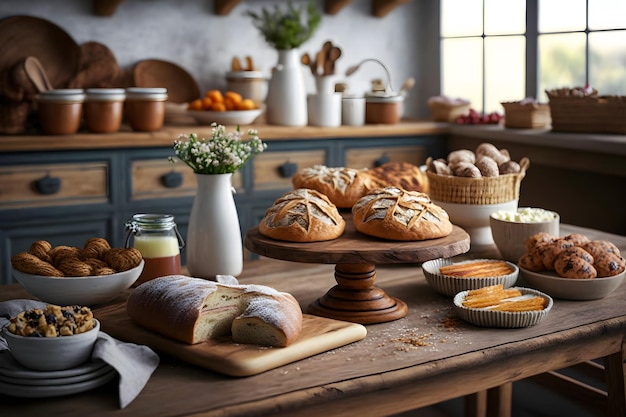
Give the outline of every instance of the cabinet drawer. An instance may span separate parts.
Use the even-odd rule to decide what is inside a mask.
[[[346,151],[346,166],[357,169],[366,168],[372,168],[378,165],[382,162],[408,162],[418,166],[423,164],[427,156],[427,151],[425,146],[414,146],[380,147],[370,148],[353,148]]]
[[[87,204],[104,203],[108,202],[108,165],[104,162],[91,162],[89,163],[81,163],[11,166],[0,167],[0,208],[7,209]]]
[[[196,179],[193,170],[189,167],[179,162],[175,166],[170,162],[166,160],[137,160],[132,163],[132,183],[131,200],[138,200],[168,198],[190,196],[194,196],[196,191]],[[232,176],[232,183],[238,192],[242,189],[241,174],[238,172]]]
[[[300,151],[266,152],[255,156],[254,163],[254,191],[280,189],[289,189],[293,187],[291,178],[295,172],[302,168],[325,164],[327,159],[327,151],[324,149],[312,149],[314,150]]]

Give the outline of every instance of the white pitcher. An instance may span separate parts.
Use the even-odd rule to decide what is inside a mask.
[[[278,64],[272,69],[272,73],[268,88],[268,93],[266,101],[266,119],[269,124],[292,126],[306,126],[308,122],[307,115],[307,95],[303,71],[299,55],[299,50],[296,48],[287,50],[278,50]]]

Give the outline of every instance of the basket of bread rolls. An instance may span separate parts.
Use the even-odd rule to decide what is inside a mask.
[[[518,161],[513,161],[506,149],[499,149],[491,143],[481,143],[475,150],[463,149],[452,151],[446,158],[434,159],[430,156],[427,160],[426,165],[430,196],[432,200],[460,204],[498,204],[519,199],[519,193],[521,182],[530,164],[529,159],[525,157]]]

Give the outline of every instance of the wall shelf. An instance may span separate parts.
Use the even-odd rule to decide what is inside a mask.
[[[114,15],[118,7],[125,0],[93,0],[93,11],[96,16],[109,17]],[[399,5],[407,3],[412,0],[372,0],[372,15],[378,17],[384,17]],[[215,14],[221,16],[228,15],[242,0],[215,0],[214,5]],[[340,10],[354,0],[325,0],[324,13],[331,15],[336,15]]]

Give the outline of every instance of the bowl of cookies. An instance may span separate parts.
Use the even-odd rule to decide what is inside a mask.
[[[45,302],[60,305],[82,305],[89,306],[110,301],[117,297],[136,282],[144,268],[144,261],[140,252],[134,248],[112,248],[104,238],[93,238],[86,241],[83,247],[65,246],[52,246],[49,242],[41,240],[33,243],[28,252],[21,252],[13,255],[11,259],[13,276],[30,294]]]
[[[553,305],[553,301],[551,297],[543,292],[528,288],[520,287],[505,288],[501,285],[494,285],[473,290],[463,291],[454,296],[454,304],[457,314],[464,320],[475,325],[483,327],[512,328],[519,328],[532,326],[537,324],[547,316]]]
[[[56,371],[69,369],[87,362],[91,356],[101,325],[87,306],[62,306],[49,304],[44,308],[35,308],[23,311],[11,318],[8,325],[2,329],[2,334],[14,359],[23,366],[32,370],[41,371]]]
[[[604,298],[617,289],[622,283],[626,275],[626,261],[622,256],[619,249],[612,242],[604,240],[591,240],[583,234],[572,234],[561,237],[551,235],[547,233],[538,233],[528,238],[525,242],[526,251],[519,259],[520,274],[523,281],[529,286],[544,292],[556,298],[571,300],[590,300]]]
[[[448,296],[454,296],[461,291],[472,290],[494,285],[501,285],[505,288],[509,288],[515,284],[519,273],[519,269],[517,265],[507,261],[491,259],[478,259],[465,261],[455,262],[448,258],[440,258],[422,263],[422,267],[426,280],[430,287],[440,294]]]

